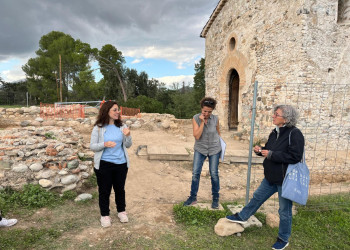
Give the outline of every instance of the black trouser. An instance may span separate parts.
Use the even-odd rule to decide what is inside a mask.
[[[113,187],[115,194],[115,201],[118,213],[125,211],[126,204],[125,201],[125,183],[128,170],[127,163],[121,164],[116,164],[108,162],[101,160],[100,163],[99,170],[94,168],[95,173],[97,178],[98,189],[99,193],[99,204],[101,216],[109,216],[110,212],[109,207],[110,195],[112,187]]]

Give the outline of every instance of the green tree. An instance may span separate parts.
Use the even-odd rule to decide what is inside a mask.
[[[135,108],[140,108],[141,112],[152,113],[162,113],[163,111],[163,107],[162,103],[152,98],[147,97],[142,95],[140,95],[135,98],[131,99],[130,99],[124,104],[128,107]]]
[[[203,58],[201,58],[199,62],[195,64],[195,69],[194,84],[193,89],[194,87],[194,102],[198,104],[198,106],[200,101],[205,95],[205,59]]]
[[[74,87],[74,85],[80,82],[79,76],[81,71],[85,71],[90,69],[89,64],[89,56],[91,53],[90,45],[74,39],[70,35],[57,31],[53,31],[43,36],[42,36],[39,42],[39,48],[36,52],[37,57],[29,59],[27,63],[22,68],[26,75],[28,83],[28,89],[31,95],[35,97],[38,102],[53,102],[58,100],[58,95],[57,91],[60,77],[59,75],[60,71],[59,55],[61,55],[61,66],[63,89],[62,87],[63,98],[68,98],[69,89]]]
[[[123,69],[123,65],[125,61],[124,57],[122,56],[122,52],[118,50],[114,46],[110,44],[105,44],[101,49],[95,56],[99,64],[101,73],[104,77],[105,83],[105,95],[107,99],[123,99],[126,103],[127,97],[126,88],[122,78],[123,74],[122,75]]]

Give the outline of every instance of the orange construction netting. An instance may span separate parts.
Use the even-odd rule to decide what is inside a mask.
[[[50,104],[40,103],[40,117],[44,119],[59,118],[85,118],[84,105],[76,104],[65,105],[59,104]]]

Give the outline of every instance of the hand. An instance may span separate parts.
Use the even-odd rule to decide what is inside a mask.
[[[124,128],[123,130],[123,134],[126,136],[130,136],[130,129],[128,128]]]
[[[257,153],[261,152],[261,150],[262,150],[260,146],[256,145],[254,148],[254,152]]]
[[[199,118],[203,123],[204,121],[204,115],[202,113],[199,117]]]
[[[269,152],[269,150],[261,150],[261,152],[262,156],[267,157],[267,156]]]
[[[111,148],[116,146],[116,143],[112,141],[108,141],[104,143],[104,146],[108,148]]]

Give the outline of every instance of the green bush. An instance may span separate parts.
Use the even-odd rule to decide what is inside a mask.
[[[58,194],[51,192],[47,191],[38,184],[25,184],[22,190],[16,191],[10,188],[6,188],[0,192],[0,205],[1,209],[5,212],[17,207],[22,207],[31,209],[34,208],[40,208],[46,206],[51,206],[57,204],[60,200]]]

